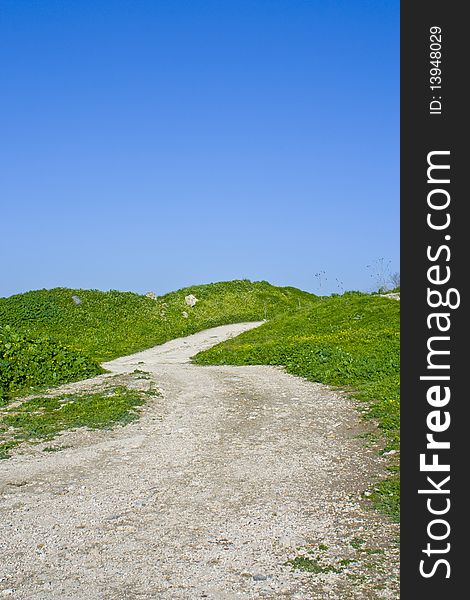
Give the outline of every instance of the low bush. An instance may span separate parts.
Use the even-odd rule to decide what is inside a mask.
[[[80,351],[98,362],[109,360],[212,327],[231,323],[269,319],[281,314],[289,314],[311,306],[317,299],[314,295],[289,287],[275,287],[266,282],[255,282],[240,280],[188,287],[153,299],[131,292],[87,290],[60,288],[49,290],[39,290],[0,299],[0,325],[10,325],[14,330],[53,337],[69,348]],[[197,301],[194,306],[188,306],[184,298],[190,294],[196,295]],[[74,302],[74,295],[80,300],[80,305]]]
[[[6,398],[13,393],[20,391],[25,391],[32,386],[51,385],[87,378],[103,372],[100,366],[94,361],[77,351],[72,350],[50,337],[42,336],[36,337],[23,333],[17,333],[8,326],[0,328],[0,402],[5,402]]]

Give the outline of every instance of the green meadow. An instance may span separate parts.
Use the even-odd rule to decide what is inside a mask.
[[[399,392],[400,302],[377,295],[355,292],[321,297],[290,287],[278,287],[265,282],[241,280],[188,287],[159,297],[149,297],[129,292],[68,289],[39,290],[0,299],[0,403],[7,404],[20,394],[40,392],[44,387],[83,379],[103,372],[100,363],[212,327],[231,323],[266,320],[265,324],[198,354],[193,360],[195,364],[208,365],[277,365],[285,367],[289,373],[317,382],[346,389],[358,400],[364,417],[376,421],[381,435],[383,452],[391,452],[390,476],[378,484],[371,497],[375,504],[394,519],[398,519],[399,485]],[[28,401],[13,414],[3,413],[0,429],[15,428],[18,437],[38,438],[54,434],[54,427],[65,428],[84,425],[97,427],[134,418],[139,398],[120,389],[114,394],[115,411],[108,398],[99,396],[58,407],[59,400],[43,398]],[[185,299],[190,293],[198,299],[194,306],[188,305]],[[55,421],[59,407],[62,414],[60,427]],[[39,417],[37,403],[42,402]],[[108,416],[100,421],[100,413]]]

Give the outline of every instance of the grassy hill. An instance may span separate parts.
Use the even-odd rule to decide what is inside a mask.
[[[339,297],[323,297],[312,306],[295,314],[278,316],[259,328],[247,332],[199,354],[193,359],[196,364],[226,364],[237,365],[256,364],[283,365],[291,373],[318,382],[351,389],[356,397],[364,401],[364,412],[367,417],[376,419],[384,434],[387,451],[396,451],[399,447],[399,376],[400,360],[399,349],[400,337],[399,322],[400,302],[377,296],[351,292]],[[399,477],[395,475],[381,482],[373,498],[391,517],[398,518],[399,502]],[[398,464],[392,464],[390,469],[398,472]]]
[[[351,389],[357,398],[364,400],[364,414],[378,421],[386,440],[385,450],[398,450],[399,443],[399,302],[378,296],[351,292],[338,296],[320,298],[295,288],[273,286],[268,283],[243,280],[188,287],[154,299],[129,292],[64,289],[40,290],[0,299],[0,401],[39,385],[50,385],[81,379],[102,372],[99,363],[214,326],[230,323],[268,319],[266,324],[197,355],[193,362],[200,364],[260,364],[283,365],[290,373],[315,381]],[[381,481],[372,499],[395,519],[398,514],[399,480],[397,475]],[[188,306],[184,298],[192,293],[198,300],[194,306]],[[80,304],[74,303],[73,296],[80,298]],[[397,462],[390,469],[399,471]]]
[[[81,352],[69,349],[57,340],[45,335],[35,336],[12,330],[8,325],[0,328],[0,407],[15,392],[26,391],[37,386],[46,385],[54,385],[87,378],[103,372],[98,363]]]
[[[7,393],[34,385],[53,384],[76,380],[101,372],[98,363],[138,351],[169,340],[222,324],[269,319],[284,314],[291,314],[314,304],[318,299],[313,295],[291,287],[275,287],[266,282],[253,282],[242,280],[194,286],[175,291],[155,299],[129,292],[88,290],[60,288],[33,291],[0,299],[0,387],[5,398]],[[192,293],[199,301],[192,307],[186,304],[185,297]],[[79,297],[80,304],[74,303],[73,296]]]
[[[284,365],[290,373],[315,381],[338,386],[346,386],[354,388],[362,399],[386,404],[386,415],[382,421],[382,428],[388,432],[391,443],[395,443],[395,434],[398,428],[399,372],[399,302],[376,296],[352,292],[336,297],[324,297],[309,308],[292,315],[280,315],[259,328],[249,331],[198,354],[193,361],[198,364],[229,364],[233,365],[254,364]],[[375,416],[381,416],[378,405],[370,410]]]

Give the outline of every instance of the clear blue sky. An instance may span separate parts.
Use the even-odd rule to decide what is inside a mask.
[[[392,272],[399,270],[399,2],[359,0],[34,0],[2,0],[0,8],[0,50],[2,57],[0,106],[1,296],[38,288],[58,286],[164,292],[191,284],[239,278],[261,279],[318,292],[316,273],[324,271],[323,293],[347,289],[372,289],[373,279],[367,266],[382,257]]]

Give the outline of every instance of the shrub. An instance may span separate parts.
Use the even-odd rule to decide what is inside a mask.
[[[154,299],[130,292],[66,289],[38,290],[0,299],[0,325],[9,325],[16,331],[23,331],[36,335],[52,336],[70,349],[78,350],[97,361],[106,361],[208,328],[231,323],[269,319],[281,314],[289,314],[311,306],[316,300],[316,296],[294,288],[273,286],[266,282],[254,282],[240,280],[193,286],[176,291]],[[190,294],[195,295],[198,300],[194,307],[186,306],[185,297]],[[74,304],[72,296],[79,296],[81,304]]]
[[[98,364],[78,351],[71,350],[52,338],[47,336],[34,337],[27,334],[15,332],[8,326],[0,327],[0,398],[4,401],[8,396],[17,391],[23,391],[33,386],[44,385],[53,385],[81,379],[99,374],[103,371]]]

